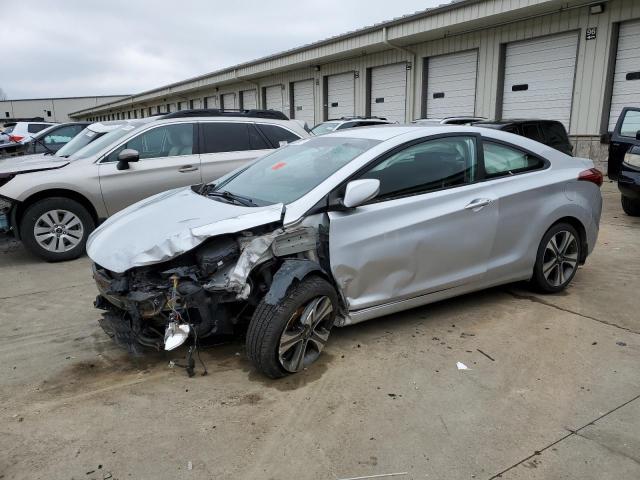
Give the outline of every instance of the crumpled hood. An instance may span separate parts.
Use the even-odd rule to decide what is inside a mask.
[[[12,174],[25,173],[33,171],[46,170],[61,168],[70,163],[67,158],[57,157],[53,155],[33,154],[34,155],[17,156],[0,159],[0,174]]]
[[[224,203],[198,194],[188,187],[171,190],[155,195],[130,206],[111,217],[92,233],[87,242],[87,253],[92,260],[103,267],[114,272],[121,273],[132,268],[164,262],[192,249],[213,236],[237,232],[281,220],[283,207],[281,203],[263,207],[246,207]]]

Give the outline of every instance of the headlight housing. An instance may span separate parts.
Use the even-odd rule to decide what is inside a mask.
[[[630,153],[630,152],[625,154],[623,162],[626,164],[636,168],[640,168],[640,155],[635,153]]]

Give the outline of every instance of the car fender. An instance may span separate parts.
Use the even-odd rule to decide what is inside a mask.
[[[327,278],[327,275],[323,268],[317,262],[306,259],[286,259],[275,274],[269,290],[263,300],[268,304],[275,305],[284,298],[288,290],[296,281],[299,282],[312,273],[318,273]]]

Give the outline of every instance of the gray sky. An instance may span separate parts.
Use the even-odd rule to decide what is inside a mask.
[[[10,99],[61,96],[121,94],[134,93],[257,58],[447,2],[448,0],[326,0],[311,2],[296,0],[238,0],[225,2],[200,0],[169,1],[165,0],[67,0],[54,2],[46,0],[32,0],[28,2],[12,2],[10,20],[2,22],[2,38],[7,54],[1,55],[0,86]]]

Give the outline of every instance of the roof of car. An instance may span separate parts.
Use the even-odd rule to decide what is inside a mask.
[[[528,118],[518,118],[516,119],[490,120],[479,121],[473,122],[473,125],[492,125],[501,126],[517,124],[526,123],[538,122],[539,123],[550,123],[548,122],[559,123],[556,120]]]
[[[339,130],[326,134],[326,136],[341,137],[362,138],[378,140],[384,141],[399,135],[406,133],[414,132],[416,128],[422,128],[425,130],[425,134],[434,133],[441,131],[440,127],[426,127],[389,125],[387,126],[368,126],[350,129]]]

